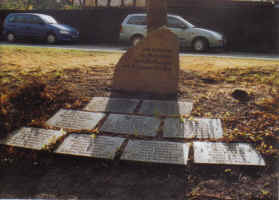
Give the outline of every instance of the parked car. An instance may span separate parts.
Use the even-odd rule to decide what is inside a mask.
[[[183,48],[191,48],[195,51],[200,52],[208,50],[210,48],[223,48],[225,45],[225,39],[223,35],[214,31],[206,29],[196,27],[181,17],[177,15],[167,15],[167,25],[168,29],[175,33],[180,42],[180,46]],[[146,36],[147,32],[147,23],[146,25],[147,18],[147,14],[129,14],[123,21],[121,25],[119,40],[123,42],[131,42],[133,46],[135,45]]]
[[[21,39],[25,38],[30,39],[37,39],[44,40],[48,43],[51,44],[55,43],[59,41],[75,41],[79,39],[79,32],[74,28],[68,25],[60,24],[52,17],[48,15],[35,13],[14,13],[10,14],[5,18],[3,26],[3,35],[9,42],[13,42],[17,39]]]

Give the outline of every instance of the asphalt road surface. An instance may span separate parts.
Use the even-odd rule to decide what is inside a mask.
[[[6,42],[0,42],[0,49],[2,45],[18,46],[33,47],[50,48],[69,49],[78,50],[91,51],[112,52],[125,52],[129,47],[130,46],[126,46],[117,44],[92,44],[88,45],[80,44],[65,44],[49,45],[38,43],[15,43],[11,44]],[[266,53],[259,53],[237,52],[230,52],[218,50],[219,51],[211,51],[204,53],[196,53],[192,51],[185,51],[180,53],[180,56],[208,56],[224,58],[249,58],[254,59],[275,60],[279,60],[279,53],[275,54],[275,53],[270,54]]]

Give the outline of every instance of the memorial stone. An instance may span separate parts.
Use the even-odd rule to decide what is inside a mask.
[[[163,131],[164,137],[171,138],[189,138],[210,139],[218,139],[223,137],[223,131],[220,119],[201,119],[188,120],[186,119],[182,120],[178,118],[166,118],[164,122]]]
[[[162,94],[177,94],[179,73],[179,59],[178,55],[179,51],[179,43],[176,35],[165,27],[167,20],[167,9],[166,0],[147,0],[147,11],[148,34],[144,39],[135,46],[129,49],[121,58],[116,66],[114,74],[113,85],[112,84],[113,89],[122,91],[143,92]]]
[[[36,150],[42,150],[46,146],[54,143],[61,137],[66,133],[61,131],[50,130],[35,128],[24,127],[20,129],[16,131],[15,131],[6,138],[0,141],[0,144],[2,144],[10,146],[19,147]]]
[[[116,153],[119,149],[125,139],[123,138],[118,137],[98,136],[94,138],[89,135],[81,134],[70,134],[57,149],[54,153],[72,155],[90,157],[99,158],[110,159],[114,159]]]
[[[132,115],[111,114],[110,114],[106,120],[105,121],[100,130],[100,131],[105,132],[122,134],[126,134],[138,136],[155,136],[158,132],[161,121],[160,119],[152,117],[147,117]]]
[[[185,115],[190,114],[193,106],[193,104],[192,102],[172,101],[168,101],[148,100],[144,100],[140,108],[139,113],[139,114],[150,115],[160,115],[164,116],[179,115]]]
[[[179,67],[179,60],[178,56],[179,46],[178,41],[175,35],[171,31],[164,27],[152,31],[142,42],[137,44],[137,46],[130,48],[120,59],[115,69],[113,83],[112,87],[116,90],[139,92],[146,92],[160,94],[176,94],[178,89]]]
[[[94,97],[85,108],[84,110],[90,111],[101,112],[105,112],[124,113],[133,113],[135,110],[140,101],[141,100],[135,99],[129,99],[119,98],[99,97]]]
[[[188,156],[190,147],[189,143],[180,143],[172,142],[156,141],[134,140],[130,140],[123,153],[121,157],[122,160],[139,161],[143,162],[164,163],[172,164],[187,165]]]
[[[70,129],[79,130],[90,130],[94,129],[94,128],[105,115],[104,113],[97,113],[80,111],[70,110],[60,109],[52,118],[47,121],[47,125],[57,127]]]
[[[194,150],[194,162],[196,163],[211,164],[218,164],[241,165],[246,165],[265,166],[265,162],[260,154],[255,150],[253,148],[250,144],[240,143],[227,143],[199,142],[194,142],[193,146]]]

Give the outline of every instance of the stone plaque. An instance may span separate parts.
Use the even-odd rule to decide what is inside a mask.
[[[40,150],[44,149],[45,146],[48,145],[55,143],[59,138],[65,134],[65,132],[60,131],[50,130],[35,128],[24,127],[7,136],[8,137],[0,141],[1,144],[17,147],[19,147],[36,150]]]
[[[114,159],[116,153],[119,149],[125,139],[124,138],[116,137],[101,136],[97,136],[94,138],[89,135],[83,134],[70,134],[64,141],[57,149],[55,153],[81,156],[99,158],[110,159]]]
[[[113,89],[122,91],[141,92],[146,92],[160,94],[176,94],[178,89],[179,67],[179,58],[178,60],[179,44],[176,35],[166,28],[163,27],[151,32],[143,41],[139,42],[136,46],[129,49],[120,59],[115,69],[112,86]]]
[[[121,4],[121,0],[111,0],[110,5],[112,7],[119,7],[123,4]]]
[[[52,118],[47,121],[47,125],[52,126],[77,130],[89,130],[94,129],[94,128],[98,123],[105,115],[104,113],[97,113],[80,111],[70,110],[60,109]]]
[[[139,114],[150,115],[160,115],[165,116],[176,115],[183,115],[190,114],[192,110],[193,104],[192,102],[172,101],[168,101],[148,100],[144,100],[140,108],[139,113]]]
[[[146,0],[136,0],[136,7],[146,7]]]
[[[98,0],[97,5],[99,7],[107,7],[108,5],[108,0]]]
[[[161,120],[154,117],[148,117],[132,115],[111,114],[109,116],[104,123],[100,130],[104,132],[126,134],[138,136],[154,136],[157,134],[161,121]]]
[[[165,142],[161,141],[156,141],[134,140],[130,140],[123,153],[121,157],[122,160],[126,160],[146,162],[162,163],[175,164],[183,165],[187,165],[190,144],[188,143]]]
[[[189,120],[185,119],[182,121],[181,119],[177,118],[167,118],[166,120],[165,118],[163,129],[164,137],[173,138],[189,138],[210,139],[218,139],[223,137],[223,131],[220,119],[199,119]]]
[[[147,20],[148,32],[155,30],[167,24],[167,0],[147,0]]]
[[[134,3],[134,0],[124,0],[124,6],[127,7],[132,7]]]
[[[253,148],[250,144],[240,143],[228,143],[230,144],[224,143],[202,142],[194,142],[194,162],[196,163],[213,164],[218,164],[241,165],[248,165],[265,166],[265,162],[260,154],[255,150]]]
[[[124,113],[133,113],[140,101],[141,100],[135,99],[116,98],[102,97],[94,97],[85,108],[84,110],[90,111],[101,112],[105,112]]]

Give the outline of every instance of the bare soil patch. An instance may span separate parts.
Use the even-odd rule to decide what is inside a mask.
[[[180,61],[179,99],[192,99],[194,103],[193,116],[216,118],[221,118],[226,136],[225,142],[241,141],[252,143],[264,156],[267,164],[265,168],[232,166],[199,166],[190,162],[186,168],[166,165],[142,165],[123,162],[111,162],[61,156],[56,156],[42,152],[33,152],[25,150],[0,146],[0,162],[1,184],[0,198],[58,198],[115,199],[220,199],[265,199],[275,199],[277,190],[276,178],[278,175],[277,160],[279,149],[279,96],[278,92],[279,82],[279,61],[219,58],[211,57],[195,57],[181,56]],[[43,127],[45,121],[53,115],[59,108],[69,108],[78,109],[82,107],[94,96],[110,96],[114,66],[122,54],[116,53],[85,52],[69,50],[12,47],[0,46],[0,137],[4,137],[10,132],[22,126],[32,126]],[[239,101],[230,95],[236,89],[245,90],[249,96],[248,101]],[[158,98],[155,96],[147,95],[142,98]],[[126,98],[135,94],[125,94]]]

